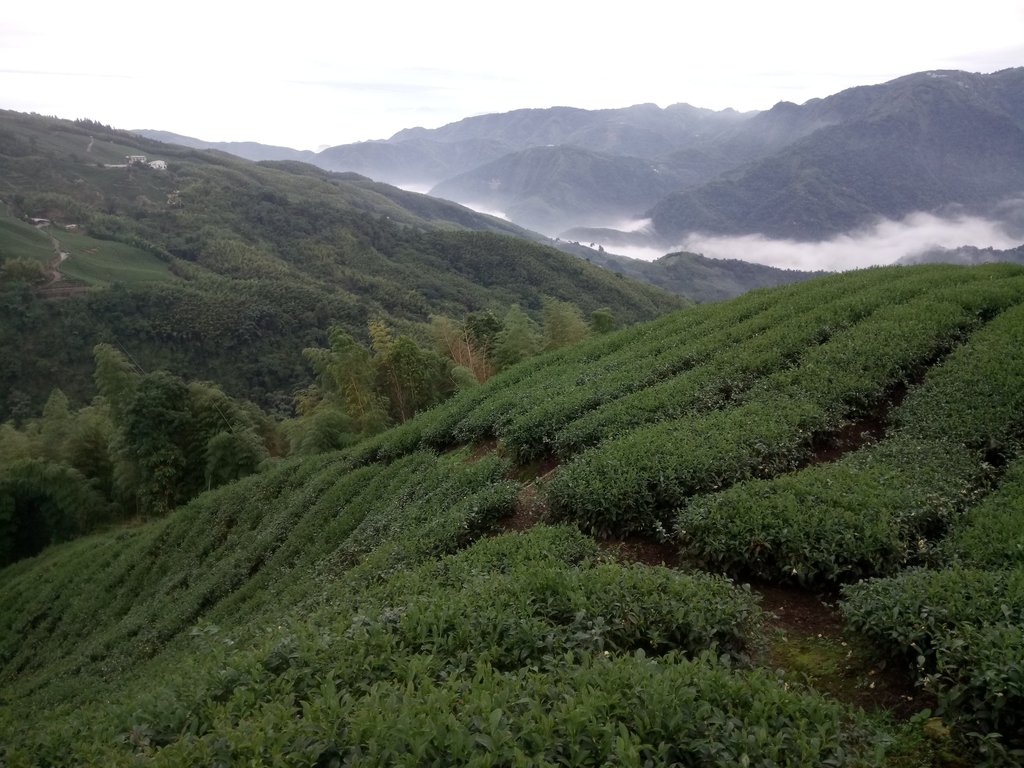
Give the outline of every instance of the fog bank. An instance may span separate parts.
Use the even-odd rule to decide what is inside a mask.
[[[759,235],[749,235],[728,237],[691,234],[675,249],[701,253],[710,258],[733,258],[786,269],[839,271],[878,265],[886,265],[937,248],[953,248],[968,245],[984,248],[1008,249],[1021,244],[1020,232],[1015,238],[1003,223],[975,216],[941,217],[926,213],[915,213],[899,221],[883,220],[869,227],[821,242],[802,242],[790,240],[772,240]]]
[[[939,248],[955,248],[967,245],[983,248],[1008,249],[1024,244],[1024,201],[1007,201],[995,211],[998,219],[962,214],[942,216],[928,213],[914,213],[900,220],[881,220],[870,226],[823,241],[812,242],[769,238],[758,234],[727,236],[693,233],[674,245],[659,245],[637,241],[631,244],[620,241],[601,242],[601,236],[593,236],[595,247],[600,244],[608,251],[636,259],[651,261],[671,252],[684,251],[699,253],[710,258],[737,259],[785,269],[839,271],[878,265],[886,265]],[[633,221],[614,229],[637,234],[650,233],[646,221]]]

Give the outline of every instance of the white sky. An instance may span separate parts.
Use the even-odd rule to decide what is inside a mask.
[[[52,0],[44,5],[9,4],[0,18],[0,108],[72,118],[86,117],[121,128],[156,128],[213,141],[250,140],[305,149],[387,137],[407,126],[435,127],[475,114],[560,105],[596,109],[653,101],[661,106],[682,102],[708,108],[766,109],[782,99],[797,102],[927,69],[951,68],[987,72],[1024,64],[1024,0],[866,0],[841,4],[818,0],[718,0],[714,2],[635,0],[630,2],[530,0],[499,4],[472,0],[325,2],[251,3]]]

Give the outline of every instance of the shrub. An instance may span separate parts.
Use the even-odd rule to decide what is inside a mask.
[[[992,571],[957,567],[939,570],[913,568],[893,577],[867,580],[844,587],[843,613],[849,626],[858,633],[868,638],[895,657],[909,660],[924,672],[934,669],[936,647],[962,624],[977,626],[1002,622],[1024,624],[1024,570]]]
[[[1024,632],[1020,624],[1000,624],[961,625],[937,644],[934,671],[924,677],[924,686],[936,694],[940,711],[964,733],[999,734],[1002,738],[997,741],[989,738],[978,745],[992,749],[1001,742],[1000,754],[1008,759],[1024,757]]]
[[[769,480],[747,480],[719,493],[692,498],[676,515],[676,533],[684,558],[708,569],[778,581],[793,581],[803,584],[846,581],[857,578],[889,574],[909,564],[925,561],[949,522],[973,499],[985,470],[973,454],[935,441],[892,439],[851,454],[834,463],[817,465]]]
[[[946,558],[979,568],[1011,568],[1024,566],[1024,460],[1018,460],[1011,465],[998,489],[977,505],[968,510],[962,519],[958,520],[941,546],[941,553]]]
[[[558,470],[546,490],[555,519],[573,520],[588,531],[599,535],[658,531],[668,510],[682,503],[691,495],[715,490],[750,477],[774,474],[794,467],[809,451],[812,433],[822,425],[820,410],[803,400],[780,397],[754,401],[730,409],[643,428],[584,452]]]

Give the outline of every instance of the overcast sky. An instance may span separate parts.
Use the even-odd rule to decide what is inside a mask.
[[[183,0],[173,3],[50,0],[46,5],[9,4],[0,20],[0,107],[68,118],[86,117],[121,128],[156,128],[213,141],[250,140],[305,149],[387,137],[407,126],[435,127],[475,114],[560,105],[595,109],[651,102],[664,106],[680,102],[708,108],[766,109],[782,99],[797,102],[927,69],[952,68],[986,72],[1024,64],[1024,0],[865,0],[843,4],[814,0],[719,0],[715,3],[653,0],[571,2],[520,0],[514,4],[456,0],[316,3],[303,0],[272,4]]]

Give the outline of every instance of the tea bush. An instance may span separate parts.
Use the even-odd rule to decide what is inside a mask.
[[[821,344],[807,348],[796,363],[763,378],[741,395],[740,401],[720,411],[698,412],[673,420],[629,430],[579,454],[554,477],[548,489],[549,503],[558,518],[577,520],[586,530],[601,534],[659,530],[672,508],[698,493],[709,493],[750,478],[769,477],[795,468],[809,458],[815,434],[826,434],[884,399],[894,389],[911,381],[929,364],[958,344],[980,321],[975,304],[965,307],[941,293],[929,293],[935,282],[948,287],[949,276],[932,272],[897,284],[909,294],[906,302],[869,309],[851,326],[829,333]],[[992,334],[1002,338],[1003,324],[979,339],[983,346]],[[1005,295],[995,289],[992,305],[1000,307]],[[910,433],[930,437],[933,433],[909,428]],[[908,425],[921,417],[910,415],[905,420]]]
[[[784,690],[773,676],[757,672],[736,672],[709,656],[691,661],[675,658],[654,660],[640,655],[593,660],[581,665],[560,665],[549,670],[522,669],[504,673],[482,664],[470,674],[439,680],[380,681],[354,697],[341,695],[327,680],[314,698],[302,704],[298,719],[269,700],[251,715],[217,728],[216,732],[191,734],[157,752],[143,748],[155,765],[218,764],[391,766],[395,765],[538,766],[647,765],[877,766],[881,750],[871,728],[832,702],[812,694]]]
[[[1019,449],[1024,432],[1024,359],[1019,352],[1024,346],[1024,304],[1018,304],[999,314],[971,336],[970,341],[955,351],[944,364],[929,372],[926,386],[909,393],[898,414],[896,425],[918,436],[944,439],[983,451],[995,461],[1003,461]],[[962,407],[963,403],[971,404],[967,412]]]
[[[995,755],[1007,762],[1024,759],[1024,629],[1020,624],[996,623],[977,626],[964,623],[937,645],[934,671],[924,676],[924,687],[936,694],[940,710],[964,733],[999,734],[1002,738],[997,741],[989,737],[978,745],[999,752]]]
[[[935,650],[945,637],[964,624],[977,626],[1001,622],[1024,624],[1024,570],[991,571],[960,567],[937,570],[914,568],[892,577],[867,580],[844,587],[843,613],[849,626],[894,656],[907,659],[926,671],[934,667]]]
[[[1010,568],[1024,566],[1024,459],[1018,459],[1010,465],[998,489],[977,505],[968,510],[964,517],[956,522],[946,539],[942,542],[941,553],[945,558],[979,568]]]
[[[117,531],[53,549],[5,575],[0,588],[0,673],[31,689],[34,681],[58,681],[63,673],[103,679],[125,673],[159,653],[201,619],[233,626],[281,606],[310,600],[358,564],[352,579],[378,580],[403,564],[454,551],[489,529],[496,519],[511,512],[518,486],[503,479],[507,467],[494,456],[468,464],[459,457],[416,452],[386,467],[377,464],[350,471],[340,455],[280,464],[272,470],[206,494],[168,518],[140,528]]]
[[[555,519],[573,520],[589,532],[603,535],[610,533],[655,532],[661,527],[664,513],[693,494],[712,491],[753,476],[776,474],[796,466],[808,453],[812,434],[823,425],[821,410],[802,400],[781,397],[754,401],[733,408],[642,428],[588,450],[560,468],[547,487],[547,496]]]
[[[842,610],[851,629],[873,641],[889,655],[911,661],[926,688],[936,693],[943,716],[959,727],[960,734],[978,733],[982,739],[975,745],[994,755],[995,764],[1015,764],[1011,752],[1024,749],[1024,677],[1021,662],[1024,658],[1024,569],[1005,571],[952,568],[937,571],[914,569],[889,579],[873,580],[846,587]]]
[[[746,668],[746,657],[762,640],[755,596],[720,577],[613,563],[581,529],[620,536],[636,530],[660,536],[678,518],[688,559],[711,569],[819,584],[886,572],[894,576],[847,586],[845,609],[850,625],[917,670],[960,740],[975,738],[979,758],[1013,763],[1020,723],[1019,668],[1024,587],[1014,546],[1020,481],[1024,269],[995,264],[973,269],[939,266],[861,270],[684,311],[524,362],[395,429],[333,455],[270,463],[262,473],[200,497],[162,520],[84,538],[3,569],[0,587],[0,763],[7,765],[415,765],[881,765],[890,730],[779,676]],[[552,516],[573,524],[487,538],[516,507],[521,490],[502,455],[529,460],[553,451],[566,460],[545,483]],[[828,464],[810,465],[819,446],[867,414],[878,417],[908,387],[883,440]],[[481,458],[468,444],[498,437],[498,449]],[[899,569],[916,563],[951,564],[946,570]]]
[[[896,438],[850,454],[835,463],[818,465],[772,479],[745,481],[719,493],[693,498],[676,515],[676,535],[684,558],[708,570],[804,584],[833,583],[891,573],[927,558],[945,527],[972,501],[984,475],[984,467],[971,452],[952,450],[944,443]]]

